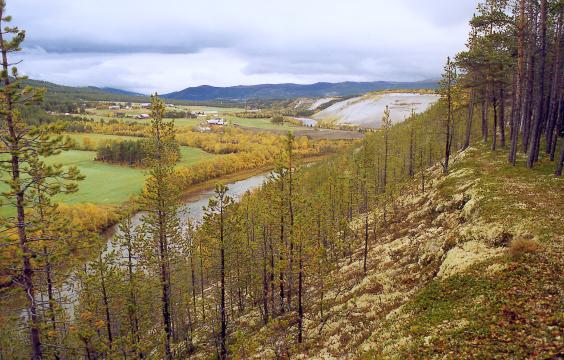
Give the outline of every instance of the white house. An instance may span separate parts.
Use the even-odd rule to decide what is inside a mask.
[[[223,126],[225,123],[223,118],[215,118],[207,121],[208,125],[212,125]]]

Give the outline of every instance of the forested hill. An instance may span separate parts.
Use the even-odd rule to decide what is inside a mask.
[[[180,91],[163,95],[164,98],[182,100],[214,100],[218,99],[233,100],[260,99],[286,99],[298,97],[348,96],[366,93],[370,91],[396,89],[433,89],[438,86],[438,82],[433,80],[428,80],[417,82],[390,82],[386,81],[364,82],[346,82],[334,83],[320,82],[313,84],[306,85],[294,84],[266,84],[243,86],[222,87],[206,86],[190,87]]]
[[[39,80],[28,79],[23,81],[24,84],[39,88],[43,88],[47,89],[46,98],[48,100],[60,100],[83,101],[134,101],[138,102],[143,101],[149,101],[148,96],[141,94],[120,89],[106,87],[102,88],[91,86],[79,87],[67,86]]]

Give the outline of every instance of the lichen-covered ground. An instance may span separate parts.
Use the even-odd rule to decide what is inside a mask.
[[[533,170],[526,169],[521,162],[516,168],[506,164],[505,152],[492,152],[481,146],[457,155],[446,177],[438,166],[426,172],[427,182],[425,192],[420,190],[420,178],[405,186],[390,207],[387,224],[383,224],[381,211],[370,215],[371,228],[378,227],[370,241],[367,275],[363,274],[361,246],[357,249],[351,261],[344,259],[336,271],[329,275],[321,303],[319,284],[310,284],[306,290],[305,341],[299,347],[295,345],[296,319],[289,315],[261,328],[259,313],[249,313],[238,320],[230,349],[236,358],[276,359],[297,358],[336,359],[447,359],[456,358],[543,359],[557,357],[563,353],[562,261],[564,193],[564,180],[552,176],[554,163],[542,163]],[[350,224],[351,229],[361,231],[364,219],[357,219]]]

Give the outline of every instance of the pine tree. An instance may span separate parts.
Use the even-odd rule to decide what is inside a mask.
[[[34,264],[32,260],[41,249],[35,249],[33,243],[41,239],[34,239],[31,221],[33,189],[43,188],[42,195],[47,199],[59,193],[76,189],[73,181],[81,179],[76,168],[63,169],[60,165],[47,166],[40,157],[52,155],[69,148],[70,144],[57,134],[61,130],[60,126],[32,126],[23,121],[19,113],[22,108],[38,103],[42,98],[44,92],[23,85],[17,69],[7,58],[11,54],[20,51],[20,47],[25,38],[25,32],[17,27],[1,26],[11,21],[11,17],[5,15],[6,1],[0,1],[0,49],[2,56],[2,64],[0,96],[0,154],[7,155],[0,163],[0,169],[10,176],[1,180],[9,190],[1,194],[16,210],[16,218],[9,218],[5,220],[6,238],[11,242],[16,238],[21,258],[21,282],[25,295],[28,314],[31,349],[31,358],[35,360],[43,358],[44,353],[41,343],[40,330],[42,326],[36,296],[37,286],[34,277]]]
[[[226,212],[228,207],[233,203],[233,199],[227,195],[228,188],[224,185],[218,184],[215,190],[215,196],[209,200],[209,203],[205,210],[206,212],[205,218],[209,221],[213,222],[216,228],[216,233],[219,249],[219,266],[220,296],[219,303],[220,323],[219,346],[219,358],[223,360],[227,358],[227,349],[226,345],[227,335],[226,295],[226,232]]]
[[[170,261],[175,244],[179,241],[180,232],[177,212],[178,208],[178,196],[179,192],[173,180],[174,174],[174,166],[178,158],[178,146],[175,139],[175,130],[173,121],[168,122],[163,120],[165,107],[163,102],[156,95],[152,97],[152,105],[151,138],[147,145],[147,155],[146,164],[149,169],[149,175],[140,201],[141,207],[145,214],[142,218],[143,226],[143,231],[149,238],[146,256],[155,262],[159,276],[161,288],[161,300],[162,320],[164,335],[164,357],[172,360],[171,342],[173,338],[173,333],[171,311],[171,304]]]
[[[444,70],[443,77],[440,83],[441,100],[446,102],[446,107],[447,113],[446,118],[444,121],[445,147],[444,154],[443,171],[446,175],[448,171],[449,161],[451,152],[453,135],[453,94],[457,76],[455,64],[448,57]]]

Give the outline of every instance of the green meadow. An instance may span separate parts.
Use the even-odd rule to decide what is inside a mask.
[[[301,126],[297,126],[286,122],[282,124],[278,124],[272,123],[271,118],[243,118],[231,116],[227,115],[225,118],[232,123],[241,126],[245,127],[249,127],[268,130],[288,130],[311,129],[306,127]]]
[[[91,151],[70,150],[46,159],[47,164],[62,164],[66,166],[77,166],[85,179],[79,183],[79,192],[67,195],[61,195],[55,200],[69,204],[85,203],[106,204],[119,204],[126,201],[142,189],[146,176],[146,170],[135,167],[116,165],[95,161],[96,151]],[[211,154],[197,148],[181,146],[180,150],[181,156],[178,166],[189,166],[218,155]],[[0,215],[4,216],[10,214],[14,207],[0,206]],[[104,137],[97,134],[88,134],[100,138]],[[3,185],[1,190],[7,190]]]

